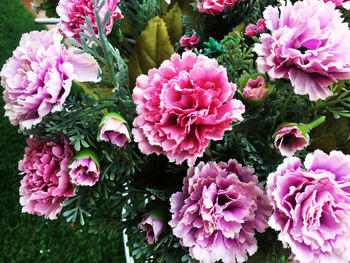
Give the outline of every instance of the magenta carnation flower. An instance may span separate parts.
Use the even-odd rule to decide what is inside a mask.
[[[34,31],[23,35],[21,39],[20,44],[13,53],[13,56],[7,60],[1,71],[1,84],[4,88],[5,114],[13,125],[20,125],[21,130],[28,129],[42,120],[48,113],[61,110],[64,102],[69,94],[73,80],[80,81],[98,81],[99,66],[92,56],[88,54],[73,54],[76,49],[70,48],[67,50],[65,46],[61,44],[62,37],[54,30],[48,31]]]
[[[192,51],[195,47],[196,49],[198,42],[199,44],[200,38],[193,29],[192,32],[188,33],[181,37],[180,41],[180,45],[184,47],[186,51]]]
[[[198,56],[191,52],[184,52],[182,58],[177,54],[172,55],[171,59],[163,62],[159,69],[153,69],[149,71],[148,76],[144,75],[139,76],[133,92],[133,99],[137,106],[138,115],[135,119],[133,124],[135,128],[133,130],[134,140],[139,143],[140,150],[145,154],[160,153],[165,154],[170,161],[174,161],[178,164],[186,160],[192,166],[195,162],[196,158],[202,156],[204,151],[208,144],[210,139],[217,140],[222,139],[224,132],[231,129],[230,123],[237,120],[241,120],[244,112],[244,106],[241,101],[232,99],[236,89],[236,85],[228,81],[225,67],[219,66],[217,61],[202,55]]]
[[[324,2],[332,2],[338,7],[342,7],[348,10],[350,9],[350,0],[324,0]]]
[[[74,195],[75,186],[71,182],[66,169],[74,154],[74,149],[72,145],[65,141],[57,143],[49,141],[39,141],[30,137],[27,141],[28,147],[26,147],[24,159],[19,162],[19,169],[24,176],[21,181],[21,185],[19,191],[21,196],[20,203],[23,207],[21,212],[26,212],[30,214],[45,215],[46,218],[53,219],[57,219],[56,215],[62,210],[61,203]]]
[[[250,24],[246,27],[245,34],[252,38],[253,37],[257,35],[258,33],[263,32],[267,29],[266,24],[266,19],[259,19],[256,25],[252,24]]]
[[[234,8],[235,4],[245,0],[202,0],[196,4],[200,12],[205,13],[212,15],[216,15],[221,13],[225,11],[228,7]]]
[[[85,17],[89,17],[96,35],[98,35],[98,31],[94,8],[92,0],[60,0],[60,1],[56,9],[57,14],[60,16],[61,20],[59,27],[62,34],[66,37],[71,37],[75,39],[80,42],[80,38],[79,33],[82,32],[86,33],[88,35],[93,36],[92,33],[82,29],[81,26],[83,25],[87,27],[87,25],[85,21]],[[99,14],[102,24],[107,11],[110,10],[111,16],[107,23],[105,27],[105,31],[106,35],[110,34],[113,27],[114,19],[122,19],[123,17],[120,10],[118,6],[119,0],[106,0],[105,5],[100,9]]]
[[[299,158],[291,157],[284,160],[283,164],[279,165],[276,172],[269,175],[267,187],[268,195],[274,206],[274,212],[269,222],[270,226],[276,230],[281,231],[278,238],[286,245],[290,246],[294,258],[297,262],[310,263],[348,263],[350,259],[349,243],[350,239],[350,156],[338,151],[332,151],[329,155],[317,149],[313,154],[308,154],[304,163],[304,169]]]
[[[254,174],[254,169],[242,166],[234,160],[230,160],[227,164],[222,162],[218,164],[214,162],[204,163],[200,162],[198,166],[189,168],[187,176],[184,181],[184,185],[181,192],[174,193],[170,199],[172,219],[169,223],[173,230],[173,234],[179,238],[182,246],[189,247],[190,255],[202,263],[211,263],[221,260],[226,263],[244,262],[247,258],[247,252],[250,256],[257,251],[257,242],[253,231],[263,232],[266,228],[271,209],[267,197],[258,182],[258,178]]]
[[[299,128],[297,125],[285,125],[287,126],[280,127],[276,132],[274,138],[274,144],[277,149],[279,149],[280,153],[284,156],[291,157],[296,151],[301,150],[309,144],[308,140],[303,133]]]
[[[259,56],[257,63],[259,72],[263,73],[267,72],[271,79],[284,78],[290,80],[294,88],[295,93],[301,95],[308,94],[311,100],[324,99],[333,93],[327,87],[339,79],[350,79],[350,31],[347,23],[344,23],[339,10],[335,9],[335,5],[330,2],[325,3],[317,0],[306,0],[297,2],[293,5],[288,1],[282,4],[279,8],[270,6],[264,11],[264,17],[266,20],[266,24],[271,33],[269,34],[264,33],[260,37],[261,44],[256,44],[254,50]]]
[[[158,241],[159,237],[163,230],[164,224],[162,220],[156,219],[150,214],[141,221],[138,226],[139,226],[139,228],[147,232],[147,242],[150,244],[154,243],[154,241]]]

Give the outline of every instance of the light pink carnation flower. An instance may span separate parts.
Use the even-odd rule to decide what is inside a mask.
[[[57,219],[56,215],[62,210],[61,203],[74,195],[75,186],[70,181],[69,175],[66,170],[69,163],[73,157],[73,146],[65,141],[58,143],[47,141],[39,141],[30,137],[27,141],[28,146],[25,150],[25,154],[24,159],[19,162],[19,169],[25,176],[21,181],[21,185],[19,191],[21,196],[20,203],[23,207],[21,212],[26,212],[30,214],[45,215],[46,218],[53,219]]]
[[[52,112],[62,110],[62,106],[69,94],[73,80],[80,81],[98,81],[99,66],[93,57],[88,54],[73,54],[76,49],[70,48],[67,50],[65,46],[61,44],[62,36],[58,34],[56,30],[48,31],[34,31],[23,35],[21,39],[20,44],[13,53],[13,56],[7,60],[1,71],[1,85],[5,88],[4,92],[5,108],[5,116],[9,117],[11,124],[15,125],[19,125],[22,130],[30,128],[41,121],[43,117]]]
[[[291,157],[296,151],[301,150],[309,144],[308,140],[299,128],[298,126],[294,125],[287,125],[278,129],[276,133],[275,132],[274,143],[275,147],[278,149],[283,156]]]
[[[89,150],[84,150],[80,152],[74,158],[74,159],[68,167],[69,171],[69,175],[72,182],[73,183],[80,186],[94,186],[99,179],[100,172],[99,163],[97,156],[93,151]]]
[[[133,99],[137,106],[138,115],[133,122],[134,127],[133,131],[134,139],[138,144],[141,151],[146,154],[157,153],[166,155],[170,161],[174,161],[178,164],[186,160],[192,166],[195,162],[196,158],[202,156],[210,140],[218,140],[222,139],[224,132],[231,129],[230,123],[237,120],[241,120],[244,112],[244,106],[241,101],[232,99],[236,89],[236,85],[228,81],[225,67],[219,66],[217,61],[202,55],[198,56],[191,52],[184,52],[182,58],[177,54],[172,55],[171,59],[163,62],[159,69],[153,69],[149,71],[148,76],[144,75],[139,76],[133,92]]]
[[[324,0],[324,2],[332,2],[338,7],[342,7],[348,10],[350,9],[350,0]]]
[[[266,229],[271,210],[268,200],[261,186],[258,185],[258,178],[254,174],[254,169],[242,166],[234,160],[230,160],[227,164],[222,162],[218,163],[210,162],[206,164],[200,162],[198,166],[189,168],[187,176],[184,181],[184,185],[181,192],[174,193],[170,199],[172,219],[169,223],[173,230],[173,234],[179,238],[182,246],[189,247],[190,255],[202,263],[211,263],[221,260],[225,263],[243,262],[247,260],[247,253],[252,256],[257,250],[257,242],[254,231],[262,232]]]
[[[256,44],[254,50],[259,56],[257,63],[259,72],[263,73],[267,72],[271,79],[276,79],[281,78],[290,79],[296,93],[301,95],[308,94],[311,100],[324,99],[333,93],[327,87],[339,79],[350,79],[350,32],[348,24],[343,22],[340,11],[335,9],[335,5],[331,2],[324,3],[323,1],[313,0],[297,1],[293,6],[288,0],[286,4],[282,1],[282,5],[279,8],[270,6],[264,11],[264,17],[266,20],[266,24],[271,33],[269,34],[264,33],[260,37],[261,44]]]
[[[266,87],[265,80],[262,76],[258,76],[256,80],[252,79],[249,79],[246,85],[243,89],[243,95],[246,99],[250,100],[251,99],[262,99],[265,97],[269,90]]]
[[[338,151],[332,151],[329,155],[317,149],[313,154],[308,154],[304,163],[304,169],[299,158],[291,157],[284,160],[283,164],[279,165],[276,172],[269,175],[267,186],[268,195],[274,207],[274,212],[269,222],[271,227],[280,232],[279,237],[283,244],[291,248],[293,258],[296,262],[311,263],[348,263],[350,259],[350,252],[349,248],[350,236],[350,156]]]
[[[236,3],[244,1],[245,0],[202,0],[196,4],[200,12],[205,13],[212,15],[216,15],[222,13],[226,9],[229,7],[235,8],[234,7]]]
[[[128,129],[125,124],[125,120],[119,115],[115,113],[111,113],[107,115],[106,115],[101,122],[100,127],[100,132],[99,139],[105,141],[109,141],[113,144],[117,145],[118,147],[122,147],[127,141],[129,142],[131,141]]]
[[[192,51],[195,47],[196,49],[198,42],[199,44],[200,38],[193,29],[192,32],[193,33],[188,33],[181,37],[180,41],[180,45],[184,47],[186,51]]]
[[[155,241],[158,241],[159,237],[163,230],[164,224],[162,220],[156,219],[150,214],[141,221],[138,226],[147,233],[147,241],[150,245],[151,244]]]
[[[82,29],[81,26],[83,25],[87,27],[87,25],[85,21],[85,17],[89,17],[96,35],[98,35],[98,31],[94,8],[92,0],[60,0],[60,1],[56,9],[57,14],[61,17],[61,21],[59,25],[60,30],[65,37],[70,37],[74,38],[80,43],[80,38],[79,33],[83,32],[91,36],[93,35],[92,33]],[[101,18],[101,23],[103,23],[104,18],[107,11],[110,10],[111,16],[107,23],[105,27],[105,31],[106,35],[110,34],[113,27],[114,19],[122,19],[123,17],[119,8],[117,5],[120,0],[106,0],[105,5],[100,9],[99,14]]]

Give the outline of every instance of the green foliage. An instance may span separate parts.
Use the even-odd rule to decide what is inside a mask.
[[[244,41],[245,39],[243,33],[238,33],[238,41],[234,41],[230,39],[225,43],[224,47],[226,51],[223,55],[219,56],[217,60],[221,64],[227,69],[228,80],[237,84],[239,79],[244,72],[253,73],[254,67],[254,60],[253,62],[254,55],[251,47],[248,46]]]
[[[246,0],[248,1],[244,1],[237,3],[233,9],[232,8],[228,9],[224,15],[223,16],[224,19],[227,19],[228,23],[235,25],[237,25],[243,22],[247,22],[248,23],[251,21],[255,21],[263,17],[262,13],[268,5],[270,5],[274,6],[279,2],[275,0]]]
[[[132,0],[128,1],[123,1],[120,6],[123,15],[126,23],[131,26],[132,36],[135,40],[139,37],[146,27],[150,19],[157,16],[161,16],[161,9],[160,0],[150,0],[146,1],[140,0]]]

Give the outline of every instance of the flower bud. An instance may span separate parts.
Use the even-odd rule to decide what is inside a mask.
[[[257,35],[259,33],[263,32],[267,29],[265,21],[267,20],[265,19],[260,19],[257,21],[257,25],[251,24],[250,24],[246,27],[245,34],[252,38],[253,37]]]
[[[309,124],[305,124],[285,123],[279,126],[277,130],[274,135],[274,146],[278,149],[283,156],[292,157],[297,150],[301,150],[309,144],[309,138],[308,131],[324,122],[326,117],[322,116],[313,122]]]
[[[122,147],[125,143],[126,141],[130,142],[131,141],[128,129],[126,125],[126,122],[122,116],[116,113],[110,113],[105,115],[100,124],[100,128],[99,139],[105,141],[109,141],[113,144],[117,145],[118,147]]]
[[[261,104],[272,90],[274,88],[270,85],[266,83],[264,78],[262,75],[258,74],[248,75],[248,74],[242,76],[239,81],[240,85],[240,91],[244,98],[250,102],[252,104],[256,106]]]
[[[195,48],[196,48],[200,40],[200,38],[194,30],[191,31],[193,32],[186,32],[186,34],[185,35],[181,37],[180,41],[180,45],[184,47],[186,51],[191,51]]]
[[[157,212],[152,211],[152,213],[145,217],[139,224],[139,228],[145,231],[147,235],[147,242],[151,245],[154,241],[158,241],[160,235],[163,231],[164,225],[164,220],[160,218],[162,217],[157,216]]]
[[[250,100],[251,99],[262,99],[265,97],[269,90],[266,87],[265,81],[263,77],[259,76],[255,79],[257,80],[251,79],[249,79],[246,85],[243,89],[243,95],[246,99]]]
[[[96,153],[90,150],[83,150],[76,155],[73,159],[72,163],[67,167],[70,169],[69,173],[72,183],[77,185],[84,186],[93,186],[99,179],[100,170],[99,167],[99,162]]]
[[[277,149],[279,149],[280,153],[284,156],[290,157],[293,156],[296,151],[302,149],[309,144],[308,136],[305,136],[297,125],[287,125],[279,128],[275,134],[274,139],[274,144]]]

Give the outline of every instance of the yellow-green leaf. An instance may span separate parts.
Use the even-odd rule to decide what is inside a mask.
[[[167,12],[169,5],[165,0],[161,0],[160,4],[161,8],[162,14],[165,14]]]
[[[92,87],[88,85],[85,83],[78,83],[83,89],[85,94],[88,94],[94,97],[95,99],[109,97],[113,96],[113,86],[96,86]]]
[[[245,30],[246,26],[247,26],[245,22],[242,22],[242,23],[233,28],[231,32],[222,39],[223,40],[227,38],[229,36],[236,38],[240,38],[240,34],[245,32]]]
[[[171,42],[173,44],[174,44],[179,41],[183,33],[182,22],[182,12],[177,2],[166,14],[163,18],[166,24]]]
[[[137,77],[142,74],[147,74],[148,70],[154,68],[158,68],[163,61],[169,59],[174,52],[174,48],[170,41],[167,29],[164,20],[158,17],[150,19],[146,28],[136,42],[135,47],[131,56],[129,63],[129,68],[130,86],[132,89],[135,85]]]

